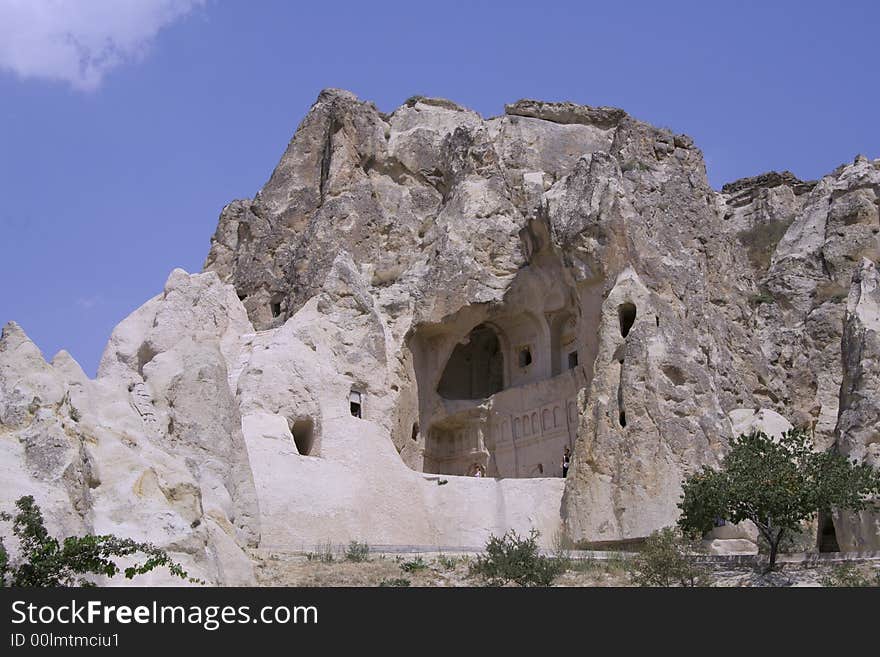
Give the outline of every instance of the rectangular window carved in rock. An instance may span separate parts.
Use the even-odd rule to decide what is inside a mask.
[[[362,396],[360,392],[354,391],[350,391],[350,411],[352,416],[358,418],[362,418]]]

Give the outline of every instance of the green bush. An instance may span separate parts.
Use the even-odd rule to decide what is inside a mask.
[[[400,567],[404,572],[411,573],[417,572],[425,569],[429,566],[424,561],[420,555],[411,561],[403,562]]]
[[[410,587],[411,583],[410,580],[403,578],[394,578],[382,580],[379,584],[380,587]]]
[[[564,571],[565,565],[562,560],[540,555],[537,540],[540,534],[537,530],[532,530],[527,538],[521,537],[512,529],[501,537],[490,536],[485,548],[485,553],[478,556],[469,569],[469,576],[483,578],[489,586],[502,586],[513,581],[521,586],[550,586],[556,577]]]
[[[364,562],[369,560],[369,545],[365,542],[351,541],[345,553],[345,560],[353,562]]]
[[[60,541],[48,534],[41,511],[32,496],[23,496],[16,501],[17,512],[15,516],[6,513],[0,514],[0,520],[13,522],[13,534],[19,542],[20,556],[16,564],[11,563],[4,544],[0,539],[0,586],[27,587],[94,586],[84,575],[100,575],[111,577],[121,572],[113,558],[141,554],[146,556],[146,561],[124,568],[124,576],[129,579],[161,567],[166,567],[171,574],[193,583],[205,583],[189,576],[181,565],[171,560],[166,552],[149,543],[139,542],[110,535],[91,535],[67,537]]]
[[[458,558],[454,557],[450,557],[443,554],[439,554],[436,558],[437,565],[444,570],[454,570],[459,560]]]
[[[686,587],[711,586],[711,580],[707,569],[693,560],[694,547],[679,535],[673,527],[667,527],[653,533],[646,540],[641,552],[628,563],[629,577],[635,585],[646,587],[658,586],[663,587],[681,586]]]

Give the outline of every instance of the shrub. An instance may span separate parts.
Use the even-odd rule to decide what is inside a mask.
[[[379,584],[380,587],[410,587],[411,583],[410,580],[403,578],[394,578],[382,580]]]
[[[707,569],[694,561],[692,553],[695,549],[688,543],[670,526],[650,534],[640,553],[631,560],[627,566],[631,580],[636,585],[646,587],[657,586],[664,587],[679,586],[686,587],[711,586],[711,580]]]
[[[411,573],[417,572],[427,568],[428,566],[423,560],[420,555],[411,561],[403,562],[400,567],[404,572]]]
[[[18,510],[15,516],[5,513],[0,514],[0,520],[13,522],[13,534],[19,542],[20,556],[18,563],[11,563],[4,544],[0,539],[0,586],[27,587],[88,586],[95,585],[83,575],[101,575],[112,577],[120,572],[113,558],[141,554],[146,556],[146,561],[124,568],[124,576],[129,579],[161,567],[167,568],[172,575],[193,583],[205,583],[189,576],[181,565],[171,560],[166,552],[149,543],[139,542],[110,535],[91,535],[67,537],[60,541],[48,534],[41,511],[31,495],[18,498],[15,505]]]
[[[540,555],[537,542],[540,533],[536,530],[532,530],[526,539],[521,537],[512,529],[501,537],[490,536],[485,548],[485,553],[477,557],[469,570],[470,576],[482,577],[489,586],[502,586],[513,581],[521,586],[550,586],[555,578],[563,572],[565,567],[561,560]]]
[[[345,560],[353,562],[364,562],[369,560],[369,545],[365,542],[362,543],[355,541],[350,542],[345,554]]]
[[[438,566],[447,571],[454,570],[458,562],[458,559],[454,557],[449,557],[443,554],[439,554],[436,559]]]

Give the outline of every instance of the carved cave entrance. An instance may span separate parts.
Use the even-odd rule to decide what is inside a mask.
[[[506,310],[468,328],[453,324],[431,326],[424,337],[417,336],[419,361],[416,365],[420,399],[420,421],[423,427],[424,448],[421,468],[424,472],[462,476],[513,477],[560,477],[563,449],[573,446],[577,425],[576,399],[578,388],[584,385],[584,375],[579,365],[576,315],[568,311],[542,316],[529,310],[515,311]],[[456,331],[464,329],[464,337],[451,344]]]
[[[437,389],[442,398],[453,400],[476,399],[486,398],[504,388],[504,361],[498,336],[490,326],[481,323],[472,330],[464,341],[456,346],[444,370]]]
[[[836,532],[831,514],[824,512],[820,512],[818,516],[818,524],[817,547],[820,552],[839,552],[840,550],[836,535]]]

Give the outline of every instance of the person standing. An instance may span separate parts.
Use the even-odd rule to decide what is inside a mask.
[[[562,475],[566,479],[569,468],[571,460],[571,453],[570,449],[567,445],[564,449],[562,464]]]

